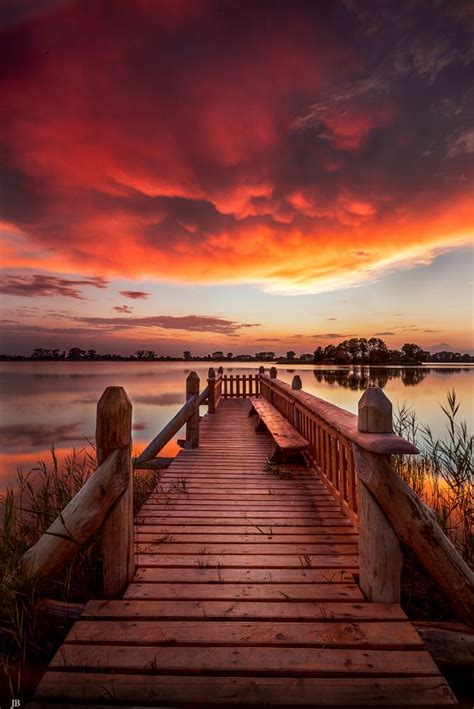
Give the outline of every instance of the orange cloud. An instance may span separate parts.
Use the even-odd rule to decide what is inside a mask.
[[[4,262],[6,266],[134,278],[147,277],[186,283],[255,283],[270,292],[316,292],[361,284],[392,268],[428,261],[437,253],[467,242],[474,221],[470,198],[473,170],[466,141],[452,154],[453,135],[463,135],[463,113],[457,114],[455,130],[434,104],[449,91],[453,102],[465,96],[461,73],[457,84],[449,83],[441,70],[429,75],[418,59],[410,70],[387,59],[400,56],[399,38],[392,47],[365,26],[366,16],[355,17],[346,3],[340,3],[337,20],[323,7],[262,2],[251,8],[230,4],[217,13],[213,2],[117,2],[110,23],[109,4],[60,3],[47,14],[38,13],[2,32],[1,50],[6,68],[0,80],[0,138],[6,194],[0,218],[9,231]],[[367,46],[351,40],[356,22],[366,34]],[[460,56],[454,52],[445,62],[456,68]],[[445,22],[462,23],[462,19],[447,14]],[[432,44],[439,39],[433,28]]]

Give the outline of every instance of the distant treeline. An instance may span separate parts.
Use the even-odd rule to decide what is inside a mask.
[[[351,338],[334,345],[319,346],[311,353],[304,353],[300,355],[290,349],[284,357],[272,351],[260,351],[253,354],[243,354],[235,355],[231,352],[217,351],[207,355],[194,355],[188,350],[184,351],[182,357],[176,357],[160,355],[152,350],[138,350],[132,355],[122,355],[110,353],[100,354],[94,349],[83,349],[75,347],[68,350],[41,348],[36,348],[30,356],[0,354],[0,360],[17,361],[144,361],[189,361],[273,362],[284,364],[294,364],[303,363],[344,365],[349,364],[388,365],[415,365],[425,363],[445,363],[450,364],[474,362],[474,356],[450,351],[443,351],[432,354],[413,343],[405,343],[400,350],[390,349],[381,338]]]

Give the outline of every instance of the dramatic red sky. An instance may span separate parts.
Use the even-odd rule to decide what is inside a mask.
[[[446,344],[458,350],[471,350],[474,147],[474,4],[468,0],[333,0],[329,2],[290,0],[3,0],[0,11],[0,226],[3,239],[2,303],[5,308],[1,351],[29,352],[34,347],[75,346],[129,352],[140,345],[164,353],[218,349],[241,351],[267,349],[307,351],[349,335],[370,336],[380,332],[392,347],[410,340],[431,348]]]

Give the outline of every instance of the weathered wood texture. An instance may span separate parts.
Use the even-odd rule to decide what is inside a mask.
[[[255,412],[259,416],[261,421],[271,434],[278,448],[284,452],[303,452],[309,447],[309,442],[265,399],[258,399],[254,398],[250,400],[252,408],[251,413]]]
[[[186,434],[184,448],[197,448],[199,445],[199,393],[200,379],[196,372],[192,371],[188,376],[186,380],[186,397],[187,401],[192,400],[194,404],[193,412],[186,422]]]
[[[361,432],[376,433],[393,433],[392,411],[392,404],[381,388],[374,386],[367,388],[360,399],[358,406],[358,430]]]
[[[359,549],[360,567],[359,582],[366,598],[373,601],[384,602],[400,602],[402,558],[399,540],[392,526],[364,483],[359,480],[358,490],[359,524]],[[358,409],[358,430],[370,433],[392,433],[392,404],[381,389],[377,387],[369,387],[360,398]]]
[[[445,591],[460,615],[469,625],[474,626],[474,574],[439,526],[433,513],[398,475],[386,457],[372,454],[354,446],[354,452],[358,474],[362,482],[377,502],[401,541],[407,545],[416,555],[420,562]]]
[[[103,580],[104,595],[108,598],[119,598],[132,578],[135,566],[134,553],[133,494],[133,472],[131,455],[132,443],[132,404],[123,387],[107,387],[97,404],[96,433],[96,452],[98,466],[117,448],[120,456],[115,474],[123,484],[124,488],[104,522],[102,529]]]
[[[359,553],[360,565],[359,582],[365,597],[369,600],[381,602],[400,602],[402,555],[398,538],[391,525],[363,482],[359,482]]]
[[[255,434],[248,401],[229,399],[201,421],[200,448],[181,451],[137,516],[138,568],[122,600],[89,601],[38,687],[34,709],[49,706],[220,706],[410,706],[422,704],[432,707],[454,704],[451,692],[398,604],[366,602],[355,580],[358,564],[357,533],[313,469],[289,466],[269,470],[265,462],[274,445],[270,433]]]

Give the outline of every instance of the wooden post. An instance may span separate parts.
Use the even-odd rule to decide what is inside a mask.
[[[189,400],[192,396],[196,396],[194,413],[189,418],[186,425],[186,436],[184,448],[188,449],[193,448],[197,448],[199,445],[199,391],[200,379],[196,372],[192,371],[188,376],[186,380],[186,399]]]
[[[444,590],[462,619],[469,625],[474,625],[474,574],[438,524],[434,512],[424,504],[412,489],[398,475],[386,456],[369,452],[353,444],[354,455],[359,481],[364,484],[385,515],[400,540],[411,549],[423,566]]]
[[[392,404],[381,388],[373,386],[366,389],[361,398],[358,405],[358,429],[360,432],[381,433],[393,433],[392,414]]]
[[[400,591],[402,560],[402,555],[398,538],[383,512],[363,482],[359,478],[359,552],[360,560],[359,585],[367,600],[375,602],[390,603],[400,603]]]
[[[259,374],[263,374],[265,371],[265,370],[264,366],[259,366],[259,371],[258,369]]]
[[[215,389],[216,385],[216,374],[214,368],[210,367],[208,371],[208,385],[209,389],[208,404],[208,413],[214,414],[216,410],[216,393]]]
[[[293,378],[292,383],[292,389],[295,390],[301,390],[302,388],[302,381],[300,376],[299,375],[295,375]]]
[[[359,476],[359,525],[360,587],[367,600],[375,602],[400,602],[400,594],[402,555],[399,540],[392,526],[364,483]],[[362,396],[359,402],[358,430],[362,432],[375,433],[391,433],[393,429],[392,424],[392,403],[379,387],[369,387]]]
[[[276,367],[271,367],[270,370],[270,378],[275,379],[273,378],[277,378],[277,371]]]
[[[134,558],[133,490],[133,475],[131,454],[132,450],[132,404],[125,390],[120,385],[106,388],[97,405],[96,434],[96,453],[99,466],[113,450],[119,449],[121,454],[116,474],[122,478],[127,488],[114,504],[102,527],[103,577],[103,590],[105,598],[120,598],[133,577],[135,567]]]
[[[219,366],[218,370],[218,374],[222,374],[224,373],[224,369],[223,366]]]

